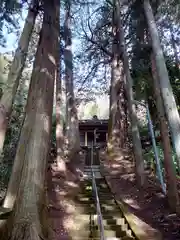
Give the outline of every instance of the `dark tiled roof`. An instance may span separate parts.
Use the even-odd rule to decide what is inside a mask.
[[[80,126],[85,125],[97,125],[95,126],[100,125],[107,125],[108,124],[108,120],[106,119],[107,120],[103,119],[101,120],[97,119],[99,120],[95,119],[89,120],[90,119],[86,120],[79,120],[79,125],[82,125]]]

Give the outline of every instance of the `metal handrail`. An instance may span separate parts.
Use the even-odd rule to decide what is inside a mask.
[[[96,183],[95,178],[94,172],[92,167],[93,163],[92,165],[93,161],[93,146],[92,144],[91,157],[91,165],[92,181],[92,189],[95,194],[96,205],[96,209],[98,218],[98,222],[100,233],[100,238],[101,240],[105,240],[104,229],[103,220],[101,210],[99,199]]]
[[[156,163],[157,167],[158,175],[159,179],[164,195],[166,195],[166,185],[163,179],[162,171],[161,168],[160,161],[157,148],[156,142],[155,135],[153,127],[153,125],[149,109],[147,102],[146,104],[138,101],[136,100],[132,101],[136,104],[138,104],[145,107],[146,109],[146,113],[148,122],[148,126],[150,133],[153,146],[153,147],[155,158]]]

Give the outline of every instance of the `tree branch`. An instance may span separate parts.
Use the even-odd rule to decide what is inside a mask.
[[[91,69],[91,70],[87,75],[83,81],[80,88],[77,90],[77,93],[81,91],[82,91],[82,89],[84,85],[93,72],[95,72],[101,64],[107,65],[106,64],[110,63],[110,60],[106,61],[101,61],[95,64]]]
[[[99,49],[109,56],[112,57],[112,53],[109,51],[103,46],[98,42],[97,41],[92,38],[94,38],[93,36],[93,32],[90,25],[89,20],[88,21],[88,25],[91,35],[91,37],[89,37],[84,28],[82,24],[82,29],[85,35],[86,40],[97,46]]]

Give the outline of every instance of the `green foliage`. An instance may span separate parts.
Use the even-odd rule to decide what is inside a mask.
[[[3,159],[4,163],[7,163],[7,165],[12,165],[14,159],[19,138],[22,124],[23,124],[24,119],[25,115],[24,111],[24,107],[22,104],[16,103],[15,102],[13,109],[12,117],[11,118],[7,131],[4,147],[3,152]]]
[[[24,118],[24,107],[26,102],[27,92],[27,87],[25,86],[25,82],[30,76],[28,78],[26,73],[24,71],[22,78],[21,78],[19,87],[15,98],[15,102],[13,106],[13,109],[10,121],[8,127],[2,156],[4,164],[6,163],[7,164],[7,168],[9,168],[9,165],[12,165],[14,157],[15,157],[16,148],[20,133],[21,128]],[[1,75],[0,82],[0,87],[3,89],[6,83],[6,81],[9,69],[9,66],[11,63],[12,56],[6,57],[3,55],[1,55],[0,62],[0,77]],[[4,165],[3,168],[4,170]]]
[[[149,152],[144,153],[144,156],[146,164],[152,166],[154,169],[155,163],[154,165],[155,159],[154,154],[153,147],[151,146],[148,151]],[[163,173],[164,173],[164,157],[162,145],[163,144],[159,143],[157,145],[157,149],[159,158]],[[178,171],[178,167],[176,159],[176,156],[174,150],[172,150],[172,157],[174,166],[176,170],[177,173]]]
[[[0,187],[4,186],[3,185],[7,186],[11,173],[12,167],[12,165],[8,165],[5,163],[1,163],[0,166]]]
[[[148,133],[149,131],[147,126],[139,126],[139,130],[141,138],[143,136],[148,136]]]

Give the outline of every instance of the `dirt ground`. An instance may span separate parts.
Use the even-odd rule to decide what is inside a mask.
[[[80,187],[79,187],[82,170],[82,165],[80,161],[80,164],[75,166],[71,165],[69,170],[68,168],[62,170],[62,166],[58,166],[54,163],[49,163],[49,166],[47,174],[47,185],[49,204],[49,216],[51,224],[52,230],[52,235],[51,240],[68,240],[72,238],[77,232],[82,231],[83,225],[78,218],[81,214],[81,209],[76,207],[76,203],[73,198],[79,193]]]
[[[112,189],[118,199],[123,201],[134,214],[152,227],[160,231],[162,234],[164,240],[173,240],[180,239],[180,218],[176,214],[171,211],[168,205],[167,198],[163,195],[161,190],[159,186],[153,176],[147,178],[147,181],[144,189],[138,189],[136,183],[134,174],[134,170],[128,160],[124,160],[116,158],[114,160],[110,160],[104,157],[104,173],[108,181],[110,181]],[[129,165],[129,171],[127,167],[126,169],[128,171],[123,170]]]

